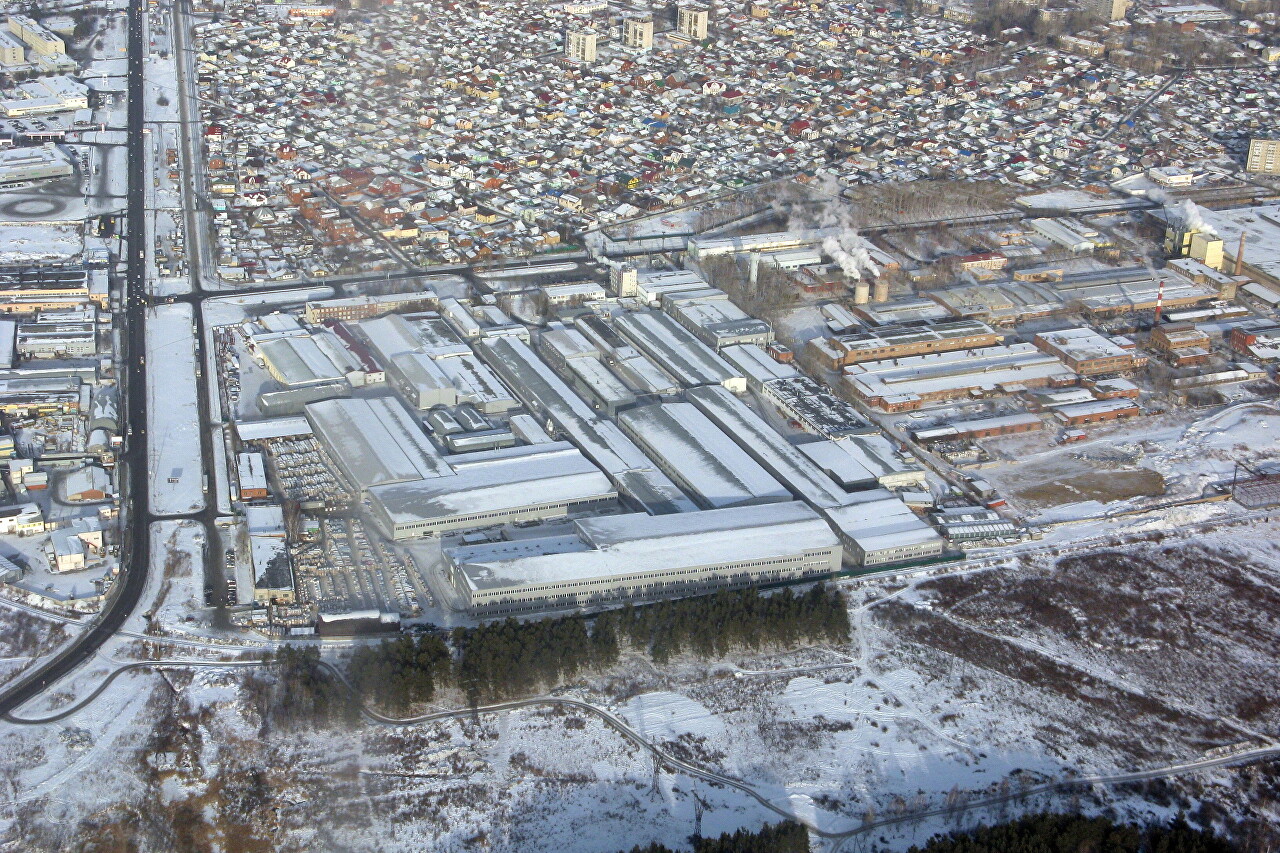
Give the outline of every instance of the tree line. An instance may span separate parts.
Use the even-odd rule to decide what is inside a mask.
[[[617,662],[624,646],[661,664],[682,653],[703,659],[722,657],[734,651],[793,646],[806,643],[847,641],[849,634],[848,612],[838,589],[817,584],[799,595],[787,588],[765,596],[754,588],[722,591],[707,596],[659,602],[641,607],[628,606],[589,617],[578,614],[525,622],[510,618],[474,627],[457,627],[445,638],[437,633],[410,634],[355,650],[344,673],[356,696],[394,714],[431,700],[442,687],[460,687],[472,705],[525,696],[566,683],[585,671],[606,669]],[[285,647],[278,653],[280,699],[285,720],[312,719],[334,723],[351,719],[353,711],[342,701],[342,687],[320,671],[318,650]]]
[[[703,838],[696,836],[690,838],[693,853],[809,853],[809,837],[806,828],[795,821],[785,821],[777,824],[766,825],[756,832],[741,829],[731,833],[725,833],[717,838]],[[676,853],[670,848],[660,844],[654,843],[649,845],[633,847],[629,853]]]
[[[1080,853],[1085,850],[1094,853],[1239,853],[1236,846],[1210,832],[1192,827],[1180,817],[1167,825],[1143,825],[1118,824],[1104,817],[1087,817],[1079,815],[1041,814],[1028,816],[1012,822],[934,837],[922,847],[912,847],[909,853]]]

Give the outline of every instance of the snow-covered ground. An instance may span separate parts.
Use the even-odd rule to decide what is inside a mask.
[[[150,490],[151,510],[159,514],[181,514],[199,510],[205,506],[196,383],[195,338],[193,332],[193,312],[190,305],[172,304],[150,309],[147,325],[148,407]]]

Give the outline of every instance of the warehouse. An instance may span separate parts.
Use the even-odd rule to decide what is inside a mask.
[[[646,511],[655,514],[694,511],[697,507],[614,423],[603,418],[573,391],[528,345],[516,338],[497,338],[481,341],[479,353],[503,380],[518,391],[522,401],[534,416],[544,423],[549,421],[563,435],[569,438],[617,485],[619,490]]]
[[[395,398],[383,397],[327,400],[305,406],[306,415],[323,449],[357,490],[365,490],[380,484],[403,482],[446,475],[452,471],[419,426],[415,417]]]
[[[457,389],[435,360],[419,352],[408,351],[396,354],[385,364],[388,383],[409,405],[419,410],[427,410],[440,405],[451,407],[458,403]]]
[[[33,148],[18,148],[0,151],[0,188],[25,185],[36,180],[52,179],[68,177],[74,174],[74,168],[68,156],[53,144],[49,143],[42,146]]]
[[[614,417],[620,410],[635,404],[636,397],[619,378],[609,371],[602,361],[597,358],[577,358],[568,362],[566,372],[570,377],[575,388],[583,392],[594,407]]]
[[[917,410],[924,401],[953,399],[958,397],[1011,393],[1044,386],[1062,387],[1073,384],[1078,377],[1054,356],[1040,352],[1032,344],[1018,343],[967,351],[958,351],[855,364],[845,368],[845,379],[863,403],[890,411]]]
[[[692,334],[666,315],[655,312],[638,312],[620,315],[614,319],[614,328],[635,347],[676,378],[683,386],[722,385],[735,393],[745,393],[747,387],[745,378]]]
[[[839,530],[839,537],[846,550],[846,557],[852,564],[862,566],[878,566],[933,558],[942,555],[946,544],[933,528],[921,519],[898,497],[885,490],[859,493],[859,503],[823,510],[823,515]]]
[[[469,403],[485,414],[500,414],[515,408],[518,404],[513,394],[494,373],[472,353],[460,356],[439,359],[435,362],[456,390],[459,401]]]
[[[688,252],[693,257],[699,259],[721,255],[758,251],[762,252],[786,250],[821,244],[828,237],[839,236],[840,230],[835,228],[800,230],[728,237],[699,237],[688,241]]]
[[[1059,407],[1055,412],[1056,417],[1066,426],[1079,426],[1138,416],[1141,412],[1138,406],[1131,400],[1123,398],[1117,398],[1070,404]]]
[[[954,421],[944,426],[913,431],[912,438],[923,445],[943,441],[986,438],[1037,430],[1043,426],[1038,415],[1027,413],[1011,415],[961,421]]]
[[[269,497],[268,485],[263,454],[256,452],[243,452],[238,455],[238,463],[237,467],[239,484],[239,498],[244,501],[261,500]]]
[[[560,442],[471,453],[451,458],[453,472],[444,476],[376,486],[369,489],[372,512],[384,533],[396,541],[454,530],[468,530],[510,523],[558,518],[577,513],[603,509],[616,501],[617,491],[606,477],[570,443]]]
[[[279,603],[289,604],[294,601],[294,577],[287,546],[283,510],[277,505],[247,507],[246,514],[254,581],[254,600],[260,604]]]
[[[827,438],[836,439],[855,434],[875,432],[876,428],[869,425],[851,404],[836,396],[828,389],[802,373],[790,378],[774,380],[764,383],[760,393],[763,398],[775,404],[780,412],[808,431]]]
[[[746,505],[792,501],[792,495],[692,404],[682,402],[646,406],[626,411],[619,416],[619,425],[704,510]]]
[[[498,615],[597,605],[618,600],[636,601],[695,594],[719,589],[823,577],[840,570],[842,547],[825,523],[807,506],[795,502],[653,517],[637,514],[581,519],[574,523],[574,535],[451,548],[444,550],[449,578],[472,613]]]
[[[664,272],[643,272],[638,275],[634,292],[619,292],[619,296],[635,296],[652,306],[656,307],[666,295],[703,289],[708,286],[707,282],[695,272],[687,270],[676,270]]]
[[[315,385],[341,383],[344,379],[344,372],[331,361],[309,335],[292,333],[256,335],[251,339],[272,378],[287,388],[297,388]]]

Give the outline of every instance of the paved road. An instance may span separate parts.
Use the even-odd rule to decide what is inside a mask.
[[[0,695],[0,715],[6,716],[78,666],[117,633],[138,603],[145,587],[150,560],[147,452],[146,413],[145,313],[146,275],[145,181],[143,71],[146,48],[143,15],[143,0],[130,0],[128,14],[129,41],[128,80],[128,159],[130,174],[127,198],[127,273],[124,298],[123,363],[122,387],[126,421],[132,428],[121,456],[122,486],[125,519],[121,551],[121,576],[113,586],[99,620],[56,657],[32,671]]]

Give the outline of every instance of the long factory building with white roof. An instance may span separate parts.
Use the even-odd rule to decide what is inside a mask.
[[[619,600],[638,601],[826,576],[841,569],[842,546],[829,527],[813,510],[799,501],[660,516],[629,514],[579,519],[567,535],[446,548],[444,554],[450,581],[470,612],[496,616],[597,605]]]

